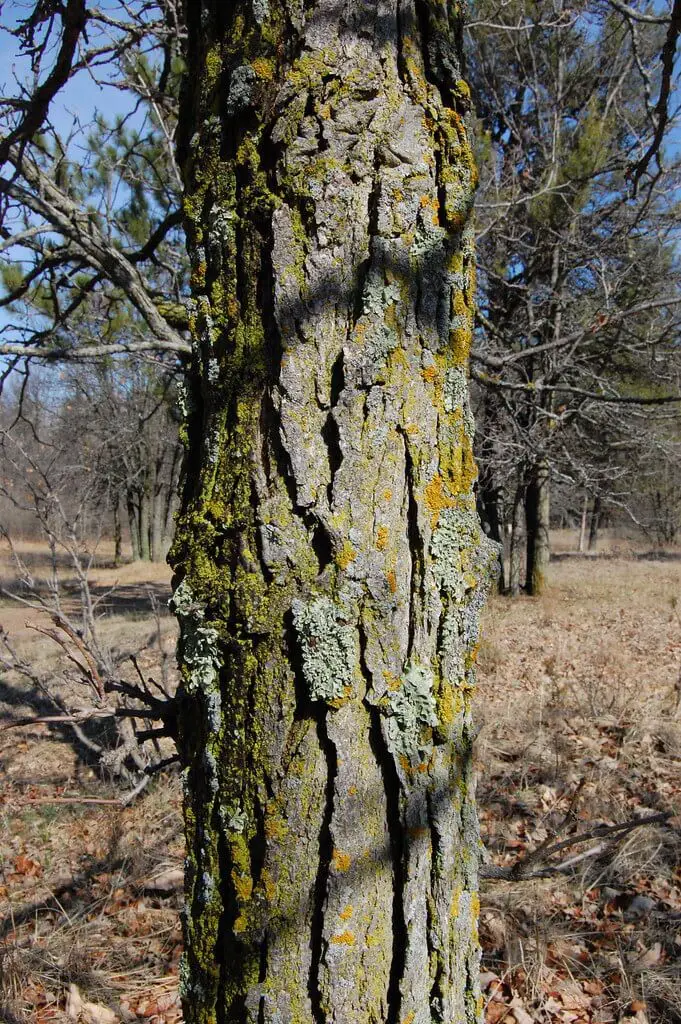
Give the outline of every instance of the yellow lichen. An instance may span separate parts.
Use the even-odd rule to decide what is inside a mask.
[[[454,504],[453,498],[446,493],[445,485],[445,481],[441,475],[437,474],[429,484],[424,488],[425,503],[431,514],[431,524],[434,528],[437,524],[440,514],[443,509],[452,507]]]
[[[340,873],[344,873],[348,871],[352,862],[350,855],[338,849],[334,848],[332,856],[332,864],[336,871]]]
[[[272,80],[274,77],[275,66],[274,61],[263,57],[257,57],[251,62],[251,66],[259,78],[268,80]]]
[[[341,570],[346,570],[351,563],[357,558],[357,553],[349,541],[345,541],[341,549],[337,554],[336,559],[336,563]]]

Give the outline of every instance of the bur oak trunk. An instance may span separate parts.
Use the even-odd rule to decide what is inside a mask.
[[[477,869],[479,842],[471,766],[471,706],[479,613],[497,553],[476,519],[467,369],[476,283],[470,214],[476,180],[467,127],[469,92],[460,72],[460,4],[255,0],[228,4],[205,0],[185,5],[189,36],[180,151],[186,186],[184,206],[192,273],[191,327],[194,351],[187,395],[185,483],[173,558],[182,678],[179,744],[184,771],[187,858],[182,983],[185,1021],[266,1024],[418,1024],[480,1021]]]

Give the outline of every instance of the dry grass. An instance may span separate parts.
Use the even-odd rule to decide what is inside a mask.
[[[491,600],[481,652],[478,709],[481,819],[491,858],[505,866],[553,834],[581,830],[594,820],[612,822],[663,810],[679,813],[681,738],[678,683],[681,666],[681,624],[671,602],[681,591],[681,563],[628,560],[562,560],[553,564],[551,589],[544,599]],[[182,862],[179,784],[176,776],[159,777],[133,807],[61,802],[67,796],[112,800],[115,790],[81,759],[68,734],[40,724],[0,734],[0,764],[6,781],[0,794],[0,898],[4,920],[0,945],[0,1020],[28,1022],[64,1021],[67,987],[75,983],[86,999],[113,1009],[121,1021],[178,1022],[179,893],[150,891],[150,880]],[[678,829],[667,826],[634,831],[604,856],[583,860],[570,873],[546,880],[485,883],[481,925],[489,1021],[544,1022],[652,1021],[669,1024],[681,1019],[678,955],[681,950],[681,846]],[[110,552],[103,551],[92,580],[102,593],[117,580],[120,586],[103,622],[109,641],[122,649],[155,625],[147,601],[149,585],[161,603],[168,592],[169,574],[166,566],[109,566]],[[46,666],[55,657],[47,642],[21,630],[27,613],[4,602],[0,617]],[[14,714],[27,693],[0,691],[0,711]],[[175,640],[174,620],[161,618],[166,655]],[[44,550],[26,545],[37,571],[47,571]],[[144,668],[153,674],[159,653],[152,644]],[[12,571],[0,551],[0,573],[8,579]]]
[[[681,591],[681,563],[669,561],[569,559],[553,564],[551,589],[542,599],[491,600],[481,654],[477,717],[482,726],[477,751],[480,775],[479,795],[485,840],[496,864],[509,865],[543,842],[586,830],[592,822],[612,823],[669,810],[675,816],[667,826],[634,831],[600,857],[586,858],[571,871],[546,880],[518,883],[490,882],[485,885],[482,931],[488,968],[510,980],[533,1019],[580,1020],[625,1020],[632,1005],[647,1004],[634,1018],[668,1023],[681,1018],[681,977],[678,960],[681,947],[681,838],[678,827],[681,808],[681,715],[680,711],[681,625],[673,605]],[[559,996],[567,979],[580,986],[583,1008],[564,1007]],[[579,1002],[571,989],[565,1000]]]

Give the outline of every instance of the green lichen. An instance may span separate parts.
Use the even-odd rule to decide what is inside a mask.
[[[428,744],[423,742],[423,730],[438,725],[436,704],[433,692],[433,674],[423,666],[412,664],[407,667],[398,688],[389,691],[386,700],[385,713],[387,717],[386,727],[389,746],[396,757],[403,756],[410,760],[419,759],[428,748]]]
[[[332,704],[342,702],[351,691],[356,657],[355,644],[355,631],[343,621],[341,609],[327,598],[319,598],[310,602],[294,601],[292,607],[294,624],[302,656],[302,671],[311,700]]]

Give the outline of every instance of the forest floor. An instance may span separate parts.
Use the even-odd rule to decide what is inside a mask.
[[[485,617],[477,702],[480,816],[490,867],[511,869],[526,857],[525,874],[543,868],[554,872],[547,878],[484,881],[480,932],[484,950],[482,979],[488,1024],[624,1024],[673,1024],[681,1021],[681,713],[681,560],[640,558],[629,545],[611,545],[608,559],[577,559],[568,554],[575,537],[557,536],[548,593],[539,599],[491,599]],[[41,723],[6,729],[9,722],[42,713],[41,693],[11,673],[1,673],[0,690],[0,1020],[9,1024],[55,1022],[180,1024],[177,974],[181,943],[180,925],[182,848],[178,777],[161,773],[131,806],[120,807],[120,790],[90,766],[64,723]],[[95,594],[102,597],[104,640],[120,651],[137,650],[144,673],[171,672],[174,623],[165,608],[170,578],[165,566],[106,567],[106,551],[90,572]],[[62,671],[51,642],[24,624],[45,617],[6,599],[0,601],[0,624],[13,636],[17,651],[48,674]],[[577,834],[666,812],[672,816],[651,825],[574,843]],[[46,551],[28,543],[20,551],[38,579],[48,571]],[[0,550],[0,587],[14,587],[13,566]],[[69,569],[63,566],[67,598],[76,601]],[[565,840],[571,842],[552,855],[548,848]]]

